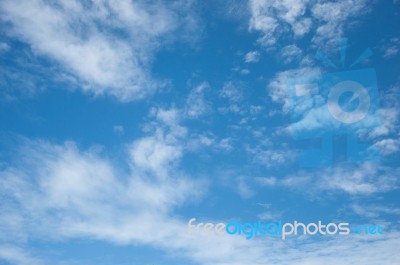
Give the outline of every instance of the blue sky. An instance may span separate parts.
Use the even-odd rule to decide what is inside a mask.
[[[34,265],[39,264],[119,264],[123,265],[190,264],[218,265],[315,264],[398,264],[400,237],[399,175],[400,171],[400,81],[398,72],[400,55],[400,1],[350,0],[337,1],[297,0],[202,1],[190,0],[156,1],[0,0],[0,264]],[[187,222],[193,217],[202,222],[274,222],[348,222],[353,225],[383,225],[384,235],[314,236],[294,236],[284,241],[275,237],[257,237],[248,241],[242,236],[195,236],[187,234]],[[335,95],[343,86],[347,91]]]

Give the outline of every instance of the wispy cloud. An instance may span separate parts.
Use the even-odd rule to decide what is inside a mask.
[[[343,37],[344,32],[346,28],[352,25],[352,22],[356,21],[359,17],[369,12],[369,8],[368,1],[362,0],[346,0],[338,2],[331,1],[322,3],[318,2],[313,5],[311,9],[313,17],[317,23],[316,33],[313,39],[315,43],[320,44],[324,43],[324,41],[335,41]]]
[[[221,90],[220,91],[220,96],[223,98],[225,98],[232,102],[237,102],[243,99],[243,85],[239,83],[231,81],[227,81],[229,82],[225,82]]]
[[[240,102],[244,99],[245,95],[245,86],[243,82],[233,81],[228,81],[223,84],[223,86],[221,90],[220,89],[219,96],[222,98],[227,100],[228,102],[228,106],[224,106],[219,108],[220,111],[225,113],[229,112],[234,113],[242,113],[245,111],[243,106],[240,106]]]
[[[289,104],[290,96],[289,98],[290,93],[288,90],[288,80],[292,78],[303,77],[316,76],[320,75],[321,71],[318,67],[303,67],[301,68],[287,70],[277,73],[270,81],[267,87],[268,92],[272,100],[275,102],[283,104],[283,112],[289,112]]]
[[[268,187],[282,187],[291,190],[300,191],[305,191],[310,194],[321,194],[326,192],[343,193],[353,196],[368,196],[398,189],[399,185],[396,175],[399,169],[390,168],[374,163],[367,162],[358,164],[357,168],[344,165],[330,167],[318,170],[309,170],[301,172],[297,174],[291,174],[285,177],[279,179],[273,178],[256,178],[255,181],[260,185]]]
[[[381,50],[383,53],[383,57],[386,58],[390,58],[394,57],[399,53],[400,47],[400,38],[396,37],[392,38],[388,39],[390,40],[385,40],[385,44],[382,45]]]
[[[123,126],[121,125],[117,125],[113,126],[113,132],[118,135],[123,135],[125,131]]]
[[[383,214],[390,215],[400,215],[400,210],[399,208],[383,206],[381,205],[365,205],[367,204],[354,203],[351,207],[354,212],[358,215],[362,217],[373,218],[377,218]]]
[[[44,264],[44,262],[37,258],[31,256],[28,252],[23,249],[14,246],[8,245],[0,245],[0,260],[3,260],[10,263],[7,264],[26,265],[40,265]]]
[[[313,0],[304,0],[298,1],[292,0],[278,1],[256,0],[249,1],[251,16],[248,29],[260,32],[259,42],[264,46],[271,47],[284,35],[287,37],[289,32],[289,38],[294,40],[302,37],[309,33],[313,34],[313,42],[316,44],[321,44],[325,42],[339,39],[343,34],[345,29],[357,18],[368,11],[367,1],[363,0],[349,0],[337,2],[333,1],[326,1],[322,2]]]
[[[395,139],[387,138],[389,139],[383,139],[376,142],[371,148],[379,150],[381,154],[386,155],[390,155],[396,153],[400,151],[400,140],[399,138]]]
[[[156,111],[155,116],[160,126],[149,135],[135,140],[133,145],[127,145],[127,152],[136,153],[136,157],[129,157],[122,163],[129,163],[126,170],[116,167],[98,147],[82,151],[74,143],[68,142],[58,146],[44,141],[26,141],[18,154],[18,161],[1,171],[1,185],[2,195],[10,199],[1,201],[2,214],[18,216],[21,220],[17,226],[2,222],[2,229],[10,233],[3,233],[9,242],[15,240],[15,234],[22,233],[32,240],[39,238],[43,240],[65,240],[71,238],[90,238],[110,243],[144,245],[160,249],[174,255],[207,265],[238,264],[283,264],[336,264],[338,250],[342,259],[354,264],[393,264],[399,261],[394,245],[398,244],[398,233],[394,231],[378,238],[365,238],[354,236],[346,238],[330,238],[325,241],[308,239],[299,245],[296,239],[285,243],[276,238],[261,238],[248,241],[241,237],[187,234],[187,221],[175,212],[177,208],[200,198],[205,189],[202,183],[185,177],[184,172],[179,169],[179,160],[183,154],[172,150],[180,150],[179,134],[164,130],[161,123],[171,126],[178,126],[174,111],[162,110],[159,115]],[[370,195],[395,188],[396,183],[393,177],[380,172],[385,170],[365,163],[358,171],[339,169],[323,172],[315,172],[311,179],[305,179],[299,182],[297,178],[257,180],[265,185],[281,185],[290,189],[318,189],[323,192],[336,190],[355,195]],[[30,256],[0,251],[1,258],[17,264],[32,264]],[[246,185],[249,179],[239,178],[237,184],[244,196],[253,196],[253,191]],[[164,148],[171,149],[173,155],[165,156]],[[358,246],[360,255],[354,253],[354,245]],[[239,250],[246,250],[249,255],[243,255]],[[159,156],[153,150],[160,150]],[[292,251],[287,253],[288,245]],[[364,250],[373,248],[374,252]],[[165,135],[161,139],[157,134]],[[265,252],[274,253],[266,256]]]
[[[210,104],[206,101],[205,97],[205,93],[210,89],[209,84],[205,82],[202,83],[191,90],[186,101],[186,113],[189,117],[196,118],[206,113],[211,109]]]
[[[245,58],[244,59],[246,63],[251,63],[255,62],[254,63],[259,61],[261,56],[259,52],[257,51],[251,51],[245,54]]]
[[[31,1],[17,0],[17,1],[1,1],[1,18],[4,23],[9,23],[12,27],[11,36],[19,39],[29,44],[33,52],[50,59],[60,65],[62,70],[73,75],[81,81],[79,87],[84,91],[96,95],[112,95],[122,101],[127,101],[137,99],[154,92],[162,83],[152,78],[150,69],[153,53],[162,44],[174,39],[173,33],[178,29],[182,30],[183,36],[185,31],[194,29],[195,25],[193,18],[190,14],[191,10],[185,1],[176,1],[172,4],[168,5],[160,1],[149,2],[141,1],[122,1],[111,4],[106,1],[93,1],[86,5],[79,1],[58,1],[52,4],[46,1],[38,0]]]
[[[247,182],[247,178],[243,176],[241,176],[236,179],[237,183],[237,187],[238,191],[239,194],[242,198],[247,199],[253,196],[255,193],[248,184]]]
[[[281,56],[284,61],[285,64],[291,63],[293,61],[299,60],[302,53],[301,49],[297,47],[297,46],[293,44],[294,45],[288,45],[282,48],[281,52]]]
[[[281,34],[285,25],[286,24],[290,26],[293,33],[297,36],[301,36],[309,31],[311,24],[311,19],[307,17],[303,17],[306,11],[308,0],[296,1],[274,1],[252,0],[249,2],[251,13],[250,26],[250,30],[260,31],[262,36],[260,37],[259,42],[264,45],[269,46],[274,45]]]
[[[295,240],[284,243],[276,238],[262,238],[248,241],[241,237],[187,234],[187,222],[174,214],[174,207],[182,204],[193,198],[194,192],[198,192],[200,187],[192,182],[186,182],[182,176],[177,177],[177,172],[163,179],[150,179],[137,175],[124,175],[96,150],[80,151],[74,144],[54,145],[44,142],[31,142],[23,148],[23,158],[18,166],[1,172],[1,184],[3,195],[13,199],[13,211],[24,219],[20,228],[32,239],[40,237],[41,240],[89,237],[96,240],[121,244],[140,244],[154,247],[201,264],[213,265],[233,264],[242,265],[251,263],[260,265],[272,263],[286,265],[295,262],[299,264],[337,264],[337,254],[341,252],[341,259],[354,264],[394,264],[399,261],[395,246],[398,242],[398,233],[394,231],[378,238],[365,239],[361,237],[333,238],[322,241],[307,240],[300,244]],[[0,248],[0,258],[16,264],[42,264],[35,259],[17,249]],[[2,201],[2,210],[6,206],[9,201]],[[246,250],[249,255],[243,255],[239,250]],[[360,252],[353,252],[355,247]],[[265,252],[274,253],[266,256]],[[291,251],[287,252],[288,246]]]

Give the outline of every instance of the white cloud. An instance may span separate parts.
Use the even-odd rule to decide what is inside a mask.
[[[275,148],[271,148],[271,146],[267,146],[265,147],[261,146],[257,146],[253,147],[247,146],[246,150],[253,158],[254,162],[255,162],[267,167],[278,167],[285,163],[289,163],[293,161],[296,155],[295,150],[291,150],[281,146],[280,149]]]
[[[179,161],[182,156],[185,147],[183,142],[187,140],[188,133],[188,129],[180,125],[183,114],[182,110],[174,108],[166,109],[153,108],[150,113],[150,117],[154,117],[155,121],[148,124],[144,129],[151,134],[133,142],[130,146],[129,152],[133,168],[140,174],[150,175],[160,179],[166,179],[173,168],[176,168],[176,162]]]
[[[275,186],[277,183],[277,178],[275,177],[256,177],[255,179],[256,183],[260,184],[262,186]]]
[[[208,103],[206,102],[204,93],[209,89],[209,87],[208,83],[204,82],[203,83],[192,89],[188,96],[186,103],[186,113],[189,117],[196,118],[208,112],[210,108],[210,107]]]
[[[373,128],[367,133],[367,137],[374,139],[375,138],[383,136],[386,136],[394,132],[395,132],[398,127],[399,126],[397,122],[400,115],[400,113],[398,109],[392,108],[383,108],[378,110],[376,114],[376,118],[378,119],[379,125],[374,128]]]
[[[286,112],[289,110],[289,97],[290,93],[287,90],[289,80],[292,79],[311,77],[315,76],[316,77],[320,75],[320,69],[311,67],[303,67],[301,68],[288,70],[281,72],[277,73],[274,77],[269,83],[267,89],[268,87],[268,92],[273,101],[279,103],[283,103],[283,111]]]
[[[249,2],[251,14],[249,29],[252,30],[260,31],[262,35],[259,41],[262,44],[268,46],[274,45],[279,37],[283,32],[286,25],[288,25],[296,36],[301,36],[308,32],[310,25],[309,18],[303,18],[308,0],[297,1],[289,0],[280,1],[252,0]]]
[[[304,67],[300,68],[284,71],[277,74],[269,83],[268,88],[271,99],[275,102],[283,104],[282,113],[288,113],[292,116],[293,120],[285,129],[286,132],[294,133],[303,132],[326,128],[338,130],[352,130],[359,138],[371,140],[376,140],[378,137],[387,136],[397,131],[398,125],[397,121],[400,113],[398,110],[396,99],[398,94],[396,91],[392,92],[388,91],[386,96],[380,100],[384,105],[380,108],[373,108],[368,111],[367,115],[357,122],[350,124],[346,124],[338,121],[327,107],[327,100],[324,91],[319,91],[322,77],[320,68],[312,67]]]
[[[150,116],[155,118],[156,120],[155,122],[148,124],[145,128],[146,131],[153,132],[153,136],[154,135],[161,138],[165,137],[169,142],[174,142],[178,139],[182,139],[183,137],[187,136],[188,130],[187,128],[180,125],[182,119],[184,115],[181,109],[174,108],[168,109],[157,108],[153,107],[150,112]]]
[[[278,151],[265,150],[258,153],[257,155],[259,162],[265,165],[270,166],[282,164],[287,161],[292,159],[292,157],[287,152],[281,151],[282,152]]]
[[[400,139],[395,139],[387,138],[389,139],[385,139],[377,141],[371,148],[377,149],[378,150],[384,155],[388,155],[393,154],[399,152],[400,148]]]
[[[188,140],[186,141],[185,148],[186,148],[191,151],[195,151],[199,150],[203,148],[209,148],[214,151],[223,151],[227,152],[232,150],[233,148],[233,139],[229,137],[227,138],[218,139],[214,134],[208,133],[203,133],[205,134],[194,135]]]
[[[264,45],[270,46],[276,43],[276,39],[274,36],[275,31],[278,26],[278,22],[276,18],[270,15],[269,7],[266,3],[268,2],[264,1],[252,0],[250,2],[250,6],[251,16],[249,28],[250,30],[254,30],[262,32],[262,37],[258,40]]]
[[[228,81],[229,82],[225,82],[220,92],[220,96],[223,98],[225,98],[234,103],[235,103],[243,99],[243,86],[240,84],[236,82]]]
[[[355,203],[351,205],[351,209],[358,215],[362,217],[373,218],[377,218],[382,214],[396,215],[400,215],[400,209],[398,208],[381,206],[379,205],[362,205],[358,203]]]
[[[400,48],[400,38],[398,37],[393,37],[391,38],[384,38],[382,41],[382,43],[380,49],[383,55],[383,57],[387,59],[395,57],[399,52]]]
[[[363,132],[363,134],[366,138],[382,140],[381,137],[386,137],[390,138],[390,134],[395,134],[391,137],[396,139],[396,135],[399,130],[399,125],[398,121],[400,117],[400,96],[400,85],[397,84],[392,87],[386,90],[380,100],[381,107],[376,114],[376,118],[378,119],[379,125],[367,132]]]
[[[253,179],[255,183],[263,187],[280,187],[301,192],[308,194],[321,194],[327,192],[345,193],[354,196],[370,196],[389,191],[399,189],[398,181],[396,177],[400,169],[398,168],[388,168],[376,163],[365,162],[351,166],[339,165],[317,170],[316,169],[304,171],[297,174],[291,174],[281,178],[271,177],[258,177]]]
[[[238,114],[242,114],[247,110],[244,110],[244,106],[243,106],[239,104],[244,98],[244,90],[245,88],[243,83],[239,82],[232,81],[228,81],[226,82],[225,82],[222,88],[219,93],[219,96],[227,100],[228,105],[219,107],[218,110],[223,113],[227,113],[229,112]]]
[[[153,53],[165,41],[173,39],[173,32],[178,29],[184,30],[194,26],[190,21],[189,10],[184,1],[178,1],[168,5],[160,1],[148,3],[144,1],[120,1],[109,3],[109,1],[94,1],[84,5],[81,1],[73,0],[61,0],[51,4],[47,1],[37,0],[29,1],[25,0],[1,1],[1,16],[2,20],[10,23],[12,27],[10,31],[12,35],[28,43],[34,53],[47,57],[60,64],[61,69],[77,77],[81,82],[79,87],[85,91],[95,95],[112,95],[123,101],[128,101],[140,98],[151,93],[162,84],[151,77],[150,69]],[[117,37],[116,31],[123,33]]]
[[[385,51],[384,56],[385,58],[389,58],[393,57],[398,54],[399,50],[399,48],[395,46],[389,46],[391,47],[387,47]]]
[[[374,139],[380,136],[388,135],[396,126],[396,122],[395,118],[397,114],[387,109],[379,109],[376,111],[370,111],[364,118],[357,122],[350,125],[340,122],[334,118],[327,108],[325,100],[321,96],[313,95],[310,97],[304,97],[302,101],[299,101],[290,108],[292,115],[297,116],[298,120],[293,122],[286,127],[287,132],[293,133],[310,132],[317,130],[323,131],[328,127],[328,131],[333,129],[337,131],[343,130],[352,130],[355,135],[359,138]],[[382,116],[382,113],[386,113],[386,116]]]
[[[399,242],[398,232],[394,231],[383,236],[366,238],[356,236],[328,238],[324,241],[309,239],[303,240],[301,245],[295,239],[284,242],[277,238],[264,237],[252,240],[246,240],[240,236],[204,236],[187,233],[187,221],[174,214],[174,209],[194,199],[203,189],[202,185],[186,178],[177,168],[169,172],[167,178],[154,178],[144,175],[136,174],[135,163],[130,164],[132,171],[126,172],[115,166],[96,149],[81,151],[72,142],[61,145],[52,145],[45,142],[26,142],[20,151],[17,163],[1,172],[0,184],[3,195],[12,200],[1,200],[2,216],[11,212],[23,219],[18,228],[19,233],[24,232],[32,242],[38,239],[45,241],[52,239],[59,241],[75,238],[89,238],[112,243],[142,245],[158,248],[172,255],[205,265],[218,265],[233,264],[237,265],[254,264],[259,265],[275,263],[280,265],[293,264],[337,264],[338,252],[341,260],[353,264],[367,265],[380,264],[386,265],[399,263],[396,246]],[[0,248],[0,258],[15,264],[35,264],[36,260],[18,249]],[[15,233],[1,233],[10,241],[14,240]],[[8,226],[2,222],[1,230],[17,229]],[[251,191],[245,189],[245,194],[251,195]],[[266,251],[272,255],[265,255]]]
[[[248,69],[243,69],[239,72],[241,73],[239,74],[246,75],[250,74],[250,70]]]
[[[126,172],[113,165],[108,159],[102,156],[98,148],[80,152],[74,143],[68,142],[63,145],[54,145],[40,141],[27,141],[18,153],[20,156],[18,166],[8,168],[2,171],[0,184],[4,195],[14,199],[10,202],[2,201],[2,208],[7,209],[6,216],[14,216],[19,218],[19,224],[3,223],[4,218],[0,218],[2,222],[2,229],[23,232],[30,238],[52,238],[89,237],[114,242],[124,243],[136,241],[143,243],[155,241],[163,242],[164,234],[145,235],[163,220],[171,223],[173,228],[177,229],[173,221],[166,221],[173,208],[195,199],[203,191],[203,184],[190,180],[173,165],[178,162],[181,156],[179,142],[169,143],[167,137],[161,138],[154,135],[135,140],[128,148],[127,152],[132,154],[132,159],[127,161],[130,169]],[[9,240],[15,239],[15,233],[11,233]]]
[[[369,195],[396,189],[398,188],[397,180],[393,172],[397,172],[392,170],[388,171],[378,165],[371,163],[363,163],[360,168],[351,170],[344,168],[337,168],[328,171],[324,174],[320,176],[322,180],[319,185],[319,189],[324,190],[342,191],[354,195]]]
[[[310,131],[323,128],[333,128],[337,127],[337,122],[333,119],[331,114],[327,111],[325,106],[319,106],[312,108],[312,105],[309,106],[311,107],[302,119],[289,125],[287,128],[288,131],[292,133],[296,133],[304,131]]]
[[[329,191],[332,192],[341,192],[356,196],[370,196],[375,194],[398,189],[398,182],[396,176],[399,169],[387,168],[379,164],[367,162],[351,167],[341,166],[337,166],[319,170],[309,171],[296,175],[289,176],[280,180],[277,184],[295,190],[301,190],[307,187],[307,192],[321,194],[319,193]]]
[[[309,244],[305,243],[305,251],[307,248],[308,254],[317,252],[318,256],[312,254],[305,258],[295,262],[299,265],[315,265],[322,264],[329,265],[337,264],[338,258],[338,252],[340,255],[340,261],[344,264],[379,264],[387,262],[379,255],[386,255],[393,251],[395,247],[391,246],[389,242],[394,243],[396,240],[393,233],[390,237],[390,241],[381,241],[376,238],[371,241],[371,245],[367,248],[367,240],[361,237],[357,239],[352,239],[348,238],[340,240],[340,244],[337,242],[329,241],[322,244],[313,243]],[[368,248],[370,251],[367,256],[365,254]],[[363,252],[363,254],[350,254],[353,253],[360,253]],[[399,258],[394,258],[395,261],[400,260]],[[379,251],[383,251],[383,253],[379,253]],[[354,243],[353,247],[350,246]],[[290,253],[291,256],[294,253]]]
[[[369,11],[367,4],[369,3],[365,0],[344,0],[346,1],[334,2],[330,2],[316,3],[312,8],[312,13],[314,18],[320,23],[316,30],[316,34],[314,40],[317,44],[321,44],[325,41],[339,40],[343,36],[346,24],[349,24],[350,19],[358,17],[365,13]]]
[[[215,137],[214,135],[200,134],[202,135],[197,135],[193,137],[187,143],[187,148],[190,150],[197,150],[201,148],[206,147],[215,146],[216,142]]]
[[[124,127],[121,125],[115,125],[113,128],[114,133],[118,135],[123,135],[124,133]]]
[[[285,64],[290,63],[299,59],[302,54],[302,51],[295,45],[288,45],[284,47],[283,47],[281,51],[281,56]]]
[[[247,182],[247,178],[241,176],[236,179],[237,183],[237,187],[239,195],[243,198],[247,199],[253,196],[255,193],[250,187]]]
[[[282,218],[282,212],[279,212],[272,209],[272,205],[267,203],[257,203],[257,205],[262,207],[263,208],[263,212],[262,213],[257,215],[257,217],[261,220],[269,222],[273,222]]]
[[[5,260],[3,261],[9,262],[11,262],[7,264],[26,265],[39,265],[44,264],[41,260],[33,257],[28,253],[24,250],[10,245],[0,245],[0,260]]]
[[[134,142],[130,151],[130,153],[134,166],[142,170],[148,171],[154,174],[158,177],[166,177],[173,163],[181,157],[182,152],[181,147],[175,145],[167,140],[163,136],[159,135],[160,136],[150,136],[140,140]]]
[[[232,145],[233,139],[230,137],[225,138],[221,139],[219,143],[218,142],[218,147],[223,150],[228,151],[232,150],[233,148],[233,143]]]
[[[246,54],[244,59],[246,63],[258,62],[260,60],[260,56],[261,56],[259,52],[257,51],[251,51]]]
[[[261,35],[259,42],[263,45],[269,47],[273,46],[283,35],[289,34],[289,38],[299,39],[311,31],[314,35],[313,42],[319,45],[333,40],[337,40],[342,37],[345,28],[352,19],[367,12],[367,1],[363,0],[348,0],[336,2],[330,1],[300,0],[302,1],[290,0],[285,0],[281,1],[273,0],[251,0],[249,3],[251,15],[249,23],[249,30],[259,31]]]

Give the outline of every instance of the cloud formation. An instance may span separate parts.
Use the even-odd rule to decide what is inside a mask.
[[[27,43],[35,54],[48,58],[59,65],[60,71],[69,73],[79,81],[78,87],[84,91],[94,95],[111,95],[122,101],[129,101],[141,98],[152,93],[163,86],[163,82],[153,79],[151,75],[151,63],[153,59],[153,53],[162,45],[167,44],[175,39],[173,33],[180,29],[183,40],[186,33],[196,28],[195,16],[190,14],[191,11],[189,1],[174,1],[168,5],[161,1],[120,1],[116,2],[104,1],[93,1],[85,2],[74,0],[63,0],[52,2],[37,0],[29,1],[25,0],[7,1],[0,2],[0,13],[2,22],[11,25],[10,36]]]
[[[276,44],[279,39],[284,36],[289,36],[293,41],[303,37],[307,34],[312,34],[313,43],[318,45],[341,38],[346,28],[352,21],[368,11],[367,1],[363,0],[327,1],[322,2],[313,0],[285,0],[281,1],[277,0],[250,0],[249,3],[251,16],[249,23],[249,29],[260,32],[259,43],[267,47],[271,47]]]

